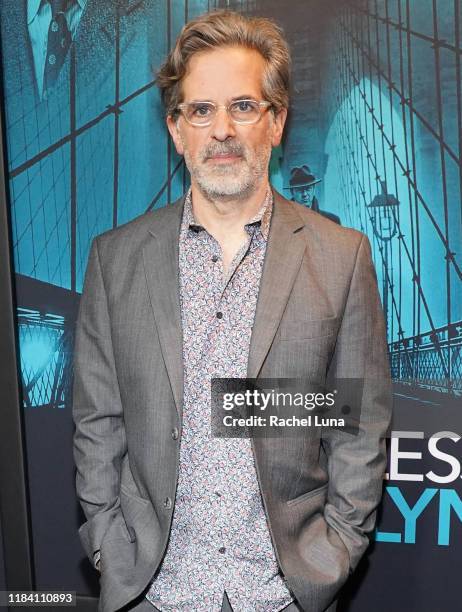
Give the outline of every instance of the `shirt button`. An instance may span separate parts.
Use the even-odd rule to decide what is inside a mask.
[[[216,317],[219,319],[222,319],[223,317],[223,313],[220,311],[216,313]]]
[[[219,261],[218,260],[218,256],[217,255],[213,255],[212,257],[212,261],[215,262]]]
[[[54,65],[56,62],[56,56],[54,54],[50,54],[48,59],[49,63],[49,64]]]
[[[57,32],[59,28],[59,26],[58,24],[54,19],[51,23],[51,28],[53,32]]]
[[[170,509],[172,506],[172,502],[171,498],[167,497],[164,501],[164,504],[165,508]]]
[[[218,550],[219,553],[224,554],[226,551],[226,547],[222,546],[224,547],[220,547]]]
[[[179,432],[177,427],[173,428],[171,432],[171,437],[172,435],[173,440],[177,440],[179,436]]]

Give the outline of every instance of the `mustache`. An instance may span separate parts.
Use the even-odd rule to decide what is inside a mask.
[[[245,150],[244,146],[240,143],[236,142],[231,142],[227,143],[223,142],[224,143],[215,143],[210,145],[205,148],[203,155],[203,161],[207,161],[206,160],[217,155],[237,155],[245,157]]]

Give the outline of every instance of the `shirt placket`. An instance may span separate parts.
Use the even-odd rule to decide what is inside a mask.
[[[221,347],[230,342],[231,313],[235,319],[236,313],[231,311],[240,311],[238,296],[233,293],[233,287],[234,283],[244,271],[245,259],[251,248],[254,232],[252,228],[246,241],[237,252],[230,265],[226,276],[223,275],[223,266],[221,266],[222,282],[221,289],[216,291],[216,305],[217,311],[223,314],[219,324],[214,327],[214,341],[211,346],[211,360],[215,376],[226,377],[235,375],[233,368],[237,366],[228,359],[223,358],[222,350],[216,351],[217,342],[221,340]],[[229,512],[233,510],[233,506],[236,502],[233,491],[231,492],[232,502],[230,498],[228,470],[232,468],[233,463],[229,461],[230,453],[237,452],[235,440],[217,439],[214,456],[218,463],[214,475],[221,475],[216,483],[218,494],[214,505],[216,514],[219,518],[217,528],[220,534],[221,544],[217,551],[222,555],[220,566],[227,571],[223,577],[229,579],[233,567],[232,558],[232,551],[228,548],[233,541],[234,530]]]
[[[249,240],[244,244],[234,258],[226,276],[224,277],[222,253],[219,243],[212,236],[207,235],[213,265],[211,271],[213,294],[212,298],[214,311],[212,314],[215,318],[207,328],[210,332],[206,336],[203,354],[203,361],[207,373],[201,382],[209,387],[211,378],[226,375],[226,367],[222,368],[221,360],[215,351],[218,341],[226,342],[228,308],[233,305],[229,303],[229,295],[230,281],[249,246]],[[207,497],[210,501],[212,513],[217,520],[214,526],[214,537],[210,543],[213,551],[213,557],[216,563],[215,570],[223,586],[228,570],[228,551],[230,540],[230,534],[226,518],[226,508],[227,504],[226,493],[223,489],[223,471],[228,467],[222,463],[225,456],[223,445],[228,441],[219,439],[210,439],[211,452],[208,476],[204,488],[208,493]],[[210,390],[207,395],[207,414],[210,415]]]
[[[211,263],[209,272],[212,280],[209,286],[209,293],[204,297],[207,306],[202,314],[206,331],[198,368],[191,372],[196,384],[201,390],[199,397],[202,401],[202,423],[205,441],[211,445],[216,445],[218,441],[210,439],[210,379],[219,375],[215,353],[216,342],[223,330],[223,306],[225,302],[225,292],[226,286],[223,282],[223,270],[220,246],[216,240],[204,231],[201,237],[201,246],[206,252],[206,260]],[[203,491],[208,492],[206,496],[215,509],[222,499],[220,472],[222,468],[220,464],[220,454],[210,448],[210,454],[209,471],[205,474],[206,478],[203,484]],[[219,525],[214,525],[214,535],[211,544],[217,558],[217,567],[223,567],[223,555],[226,549],[223,542],[224,537],[222,521],[218,521]],[[212,508],[212,514],[216,517],[220,517],[221,513]]]

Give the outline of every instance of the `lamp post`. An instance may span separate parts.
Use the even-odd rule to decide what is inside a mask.
[[[387,333],[388,337],[388,298],[387,275],[387,267],[392,278],[392,266],[388,264],[388,246],[391,240],[397,233],[398,229],[398,225],[394,208],[399,205],[398,199],[393,195],[388,193],[387,186],[385,181],[380,181],[381,187],[381,193],[377,195],[373,198],[372,202],[366,205],[370,212],[369,212],[374,233],[377,238],[384,246],[383,269],[383,304]]]

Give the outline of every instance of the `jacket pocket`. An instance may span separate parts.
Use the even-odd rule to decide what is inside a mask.
[[[315,338],[332,335],[336,333],[339,325],[339,317],[329,317],[331,318],[319,319],[291,319],[286,321],[282,320],[279,329],[279,336],[281,340],[297,340]]]
[[[118,513],[107,530],[101,542],[100,549],[103,551],[108,542],[120,540],[131,541],[131,535],[126,523],[123,513],[119,511]],[[102,551],[101,553],[101,557],[104,556]],[[102,567],[102,561],[101,564]]]
[[[124,517],[127,532],[130,542],[134,542],[136,539],[136,533],[139,528],[152,518],[153,512],[154,512],[150,501],[129,490],[123,485],[121,485],[120,494],[120,501],[122,513]]]
[[[298,504],[309,499],[318,495],[326,491],[328,487],[328,483],[326,483],[319,487],[305,493],[293,499],[287,501],[286,504],[289,506],[293,506]]]
[[[121,492],[124,496],[129,498],[133,501],[142,505],[145,504],[145,505],[150,503],[149,500],[148,500],[129,490],[128,490],[126,486],[122,484],[120,488]]]

